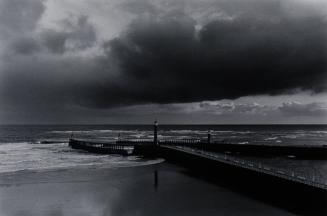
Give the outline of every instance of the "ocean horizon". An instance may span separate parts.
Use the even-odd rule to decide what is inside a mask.
[[[115,161],[119,164],[126,162],[126,166],[130,163],[133,165],[137,164],[138,159],[134,157],[106,156],[87,153],[74,150],[68,147],[68,141],[72,136],[77,139],[99,140],[106,141],[115,141],[119,139],[153,139],[153,125],[148,125],[32,125],[28,126],[20,125],[0,126],[0,152],[2,156],[0,159],[0,172],[46,169],[49,168],[64,168],[74,166],[108,166],[106,165],[115,166]],[[222,141],[240,144],[277,145],[327,145],[327,125],[216,125],[159,125],[158,139],[206,139],[209,131],[213,141]],[[327,163],[322,160],[307,161],[298,159],[282,158],[251,158],[254,160],[260,160],[272,166],[294,170],[307,175],[315,175],[323,181],[327,181]]]

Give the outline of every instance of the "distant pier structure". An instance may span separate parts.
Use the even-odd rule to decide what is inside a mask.
[[[105,154],[136,155],[146,157],[163,157],[170,161],[178,161],[182,158],[185,163],[193,165],[195,161],[199,161],[192,167],[199,166],[196,164],[206,164],[202,162],[204,161],[216,164],[224,164],[232,167],[263,174],[280,178],[289,181],[300,183],[325,190],[327,190],[327,184],[323,183],[317,182],[315,178],[309,178],[295,174],[294,172],[288,173],[282,170],[277,170],[252,162],[248,163],[246,160],[236,159],[232,156],[240,156],[244,155],[257,156],[287,156],[291,155],[297,158],[314,159],[327,159],[327,146],[301,145],[291,145],[287,146],[279,145],[270,145],[246,144],[229,143],[224,141],[219,142],[212,140],[212,135],[210,130],[207,134],[207,139],[182,139],[177,137],[176,139],[158,139],[158,120],[153,122],[153,139],[122,139],[119,137],[118,141],[100,142],[92,140],[81,140],[70,138],[69,145],[75,149],[79,149],[91,152]]]
[[[302,207],[300,214],[307,215],[327,215],[327,208],[324,207],[327,202],[327,182],[318,181],[314,176],[305,176],[292,170],[277,169],[255,161],[239,158],[239,156],[246,155],[263,157],[264,156],[287,156],[291,155],[297,158],[311,159],[327,159],[327,145],[271,145],[245,144],[229,143],[225,141],[217,141],[213,140],[211,131],[208,131],[207,136],[200,139],[180,139],[182,138],[170,139],[158,138],[158,121],[154,121],[153,126],[153,139],[123,139],[119,136],[118,140],[105,142],[92,140],[81,140],[71,137],[68,144],[73,148],[95,153],[105,154],[134,155],[151,158],[161,157],[170,162],[179,164],[188,168],[205,172],[200,174],[208,175],[211,177],[218,176],[217,181],[220,181],[228,187],[241,191],[248,194],[260,194],[261,197],[268,197],[268,200],[272,200],[288,206],[292,199],[296,210]],[[154,172],[155,184],[156,188],[158,185],[158,173]],[[305,192],[304,196],[298,196],[300,191]]]
[[[118,140],[105,142],[104,141],[88,140],[81,140],[71,137],[68,144],[73,148],[84,149],[88,151],[100,152],[107,153],[124,152],[124,154],[128,154],[125,148],[134,149],[133,153],[136,154],[135,149],[137,149],[137,153],[142,155],[142,151],[146,149],[150,155],[152,150],[156,154],[166,146],[175,147],[186,147],[195,150],[201,150],[209,152],[224,153],[252,156],[290,156],[298,158],[313,159],[320,159],[327,160],[327,145],[291,145],[251,144],[253,143],[242,144],[227,142],[224,140],[217,141],[212,139],[212,131],[208,130],[206,139],[202,138],[197,138],[183,139],[179,137],[159,140],[158,131],[159,133],[158,127],[159,125],[156,119],[153,124],[153,139],[122,139],[118,134]]]

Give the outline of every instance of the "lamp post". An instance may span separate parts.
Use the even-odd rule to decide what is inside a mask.
[[[211,142],[211,132],[212,131],[208,130],[207,139],[207,144],[210,144]]]
[[[157,135],[158,131],[158,124],[157,119],[154,123],[154,145],[158,145],[158,133]]]

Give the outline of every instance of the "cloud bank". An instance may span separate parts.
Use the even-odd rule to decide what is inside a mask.
[[[125,25],[118,31],[111,37],[107,39],[105,15],[99,19],[109,2],[80,3],[79,14],[68,13],[63,17],[49,19],[48,12],[53,1],[32,0],[28,1],[8,0],[0,0],[0,98],[3,110],[13,109],[22,112],[46,112],[51,111],[59,113],[68,107],[78,106],[95,109],[103,109],[133,105],[152,104],[188,103],[226,99],[234,99],[245,96],[262,95],[279,95],[305,91],[316,93],[326,92],[327,82],[327,21],[326,4],[322,1],[316,0],[312,2],[305,0],[298,1],[288,0],[284,1],[276,0],[217,1],[207,0],[200,3],[196,1],[183,2],[166,0],[146,1],[114,1],[110,6]],[[61,2],[64,6],[77,4],[66,0]],[[286,112],[289,103],[279,109]],[[86,12],[96,10],[103,11],[98,14]],[[88,9],[81,10],[83,4]],[[44,22],[53,24],[44,26]],[[108,19],[108,25],[113,22]]]

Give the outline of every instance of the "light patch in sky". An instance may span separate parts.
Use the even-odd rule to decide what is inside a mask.
[[[70,16],[76,16],[83,15],[87,16],[96,29],[100,41],[107,40],[113,38],[118,35],[125,26],[132,20],[134,16],[120,9],[119,5],[120,5],[125,1],[113,0],[108,1],[106,0],[92,0],[94,1],[82,0],[77,1],[73,0],[49,0],[45,2],[46,10],[40,22],[40,26],[43,28],[58,28],[58,22],[65,19]]]

